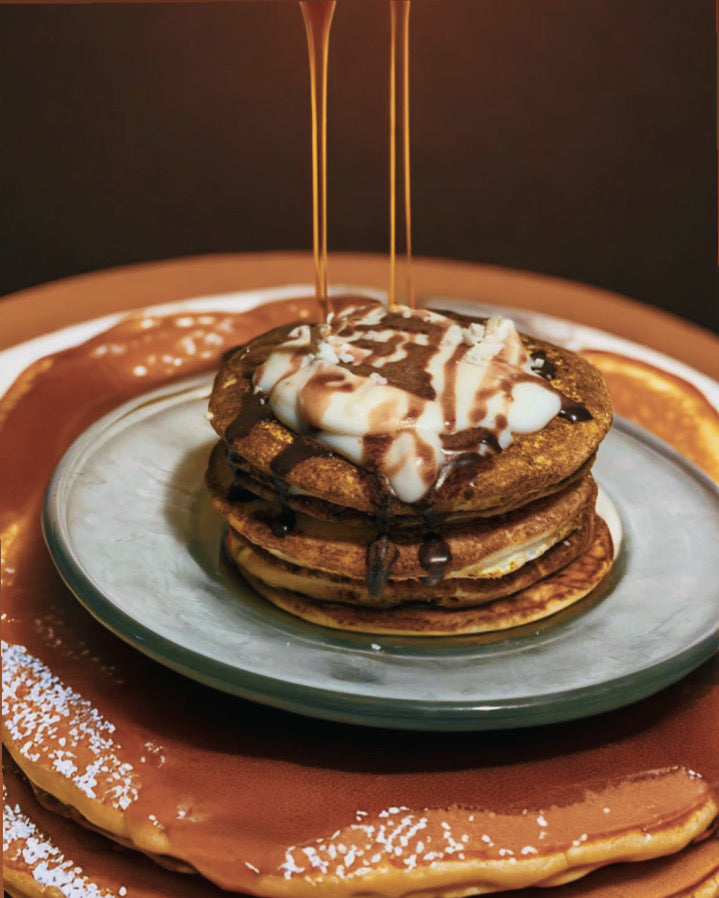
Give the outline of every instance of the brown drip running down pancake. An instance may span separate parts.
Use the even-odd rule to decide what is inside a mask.
[[[613,560],[612,538],[595,511],[597,489],[590,472],[596,452],[612,421],[611,402],[599,371],[579,356],[554,345],[517,334],[511,322],[399,308],[389,311],[372,304],[340,311],[329,325],[286,325],[263,334],[226,356],[213,385],[207,416],[221,439],[212,452],[205,480],[215,506],[227,522],[226,553],[260,594],[292,614],[328,627],[378,633],[457,635],[507,629],[551,615],[591,593],[605,578]]]

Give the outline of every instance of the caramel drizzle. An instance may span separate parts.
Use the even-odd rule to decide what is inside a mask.
[[[307,39],[310,74],[312,129],[313,230],[313,244],[315,275],[315,295],[324,321],[329,321],[333,311],[328,291],[327,234],[327,79],[330,28],[337,0],[300,0],[300,6],[304,21]]]
[[[415,307],[412,271],[409,106],[409,24],[410,0],[390,0],[390,69],[389,114],[390,198],[389,208],[390,228],[388,304],[390,309],[402,304]],[[313,247],[315,278],[315,295],[323,322],[330,322],[334,311],[328,288],[327,231],[327,81],[330,29],[337,0],[300,0],[307,40],[310,74],[312,130],[313,234]],[[397,283],[398,204],[402,207],[404,224],[404,284],[400,290]],[[402,202],[397,203],[401,185]],[[313,346],[317,341],[317,336],[313,334]]]
[[[390,187],[390,270],[388,296],[388,305],[391,309],[402,303],[414,308],[414,292],[412,276],[412,264],[410,165],[409,98],[409,26],[410,0],[390,0],[390,19],[391,35],[390,58],[389,125]],[[400,294],[397,285],[398,186],[401,182],[404,216],[405,258],[404,289]],[[400,145],[398,154],[398,136]]]

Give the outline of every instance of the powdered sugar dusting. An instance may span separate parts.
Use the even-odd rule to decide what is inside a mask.
[[[62,852],[22,811],[19,805],[8,802],[7,790],[3,786],[3,859],[9,869],[28,874],[43,888],[53,887],[66,898],[102,898],[116,894],[89,880],[82,869]]]
[[[340,877],[361,876],[383,863],[408,870],[421,866],[425,867],[450,860],[467,860],[469,848],[474,856],[487,854],[486,845],[477,846],[477,835],[469,825],[470,811],[456,809],[446,812],[438,810],[418,814],[405,807],[391,807],[372,817],[358,811],[357,819],[365,818],[328,838],[318,840],[314,843],[288,847],[281,870],[286,879],[311,872]]]
[[[180,369],[197,360],[210,362],[217,358],[222,349],[236,340],[237,317],[232,315],[212,314],[181,315],[176,317],[143,313],[124,320],[119,327],[108,332],[104,340],[94,347],[91,354],[94,358],[142,353],[142,362],[131,367],[132,374],[139,379],[177,374]],[[158,350],[158,334],[165,336],[168,332],[168,323],[173,327],[168,333],[174,338]],[[132,336],[130,341],[127,337],[128,330]],[[121,339],[114,341],[119,332]]]
[[[509,814],[484,809],[458,806],[420,810],[395,805],[377,813],[356,812],[355,822],[324,838],[288,847],[279,871],[285,879],[318,875],[342,879],[360,877],[380,868],[404,871],[425,870],[456,862],[477,864],[483,869],[533,868],[537,858],[552,857],[562,870],[581,864],[586,851],[594,851],[591,843],[629,838],[633,847],[626,860],[653,856],[652,843],[676,839],[679,848],[704,829],[716,813],[716,802],[707,799],[706,785],[692,778],[692,772],[680,767],[644,772],[587,788],[581,797],[564,804],[554,804],[546,808],[524,809]],[[686,822],[677,825],[677,809],[682,806]],[[638,840],[645,844],[637,849]]]
[[[114,738],[115,728],[90,702],[64,684],[41,662],[20,645],[9,645],[2,641],[3,691],[2,709],[5,726],[16,751],[30,762],[50,770],[70,781],[89,798],[123,811],[138,797],[138,778],[131,764],[120,760],[120,747]]]

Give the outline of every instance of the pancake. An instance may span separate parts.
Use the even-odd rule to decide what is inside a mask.
[[[665,787],[663,804],[690,772],[678,770],[664,770],[626,777],[617,787],[602,790],[606,804],[594,806],[592,814],[570,799],[542,810],[524,808],[521,816],[454,806],[438,814],[418,814],[405,807],[394,808],[378,816],[368,816],[359,823],[334,833],[334,838],[296,846],[288,853],[286,883],[275,888],[274,898],[304,898],[320,891],[335,896],[401,896],[405,898],[465,898],[532,887],[558,887],[575,881],[605,865],[609,853],[625,861],[647,861],[658,856],[658,849],[667,854],[671,846],[685,845],[690,832],[699,841],[711,836],[717,805],[711,796],[704,796],[687,805],[670,822],[657,814],[657,826],[636,825],[625,819],[625,827],[608,832],[601,818],[611,816],[613,801],[619,793],[631,793],[637,807],[649,798],[651,783],[660,780]],[[563,825],[582,822],[583,832],[579,839],[544,839],[548,829],[560,818]],[[672,892],[673,898],[715,896],[716,877],[710,877],[705,890]],[[621,885],[602,895],[634,896],[635,889]],[[580,894],[594,895],[591,881],[584,881]],[[353,873],[357,880],[355,889],[345,885]],[[511,832],[510,840],[500,838],[504,832]],[[351,850],[337,850],[338,846],[351,846]],[[398,864],[397,854],[406,860]]]
[[[543,341],[520,335],[523,348],[561,397],[564,414],[555,415],[542,429],[519,436],[503,451],[487,455],[457,450],[455,459],[442,470],[425,499],[436,513],[463,512],[496,514],[516,505],[518,495],[527,501],[552,491],[591,459],[612,422],[612,407],[607,390],[597,369],[576,354]],[[291,490],[337,505],[374,515],[380,503],[388,515],[416,514],[410,503],[400,501],[369,468],[354,464],[308,434],[297,433],[274,416],[253,382],[256,371],[300,326],[296,324],[272,329],[229,354],[217,374],[209,403],[208,420],[255,479],[281,479]],[[389,371],[386,363],[377,369],[416,396],[427,384],[406,383],[402,376],[412,364],[407,363]],[[486,326],[486,320],[448,314],[442,318],[465,329]],[[421,321],[430,348],[441,339],[446,325]],[[400,312],[387,314],[383,327],[400,329],[408,324]]]
[[[624,777],[613,783],[586,783],[584,796],[519,814],[458,806],[427,809],[393,808],[339,829],[329,838],[319,838],[288,847],[283,868],[258,876],[252,894],[301,898],[321,893],[347,898],[361,894],[453,898],[535,886],[559,886],[582,880],[574,895],[606,896],[607,878],[585,875],[618,860],[608,873],[611,893],[656,898],[676,897],[675,883],[693,882],[692,895],[714,895],[717,887],[718,841],[711,838],[713,819],[719,809],[704,781],[691,771],[673,767]],[[4,886],[14,898],[47,898],[49,891],[72,895],[133,894],[159,898],[172,894],[178,898],[212,898],[239,893],[223,891],[201,876],[171,870],[167,858],[119,849],[112,833],[89,832],[77,814],[48,813],[44,796],[32,788],[3,751]],[[626,861],[641,862],[641,880],[634,879],[638,871]],[[652,808],[651,822],[636,809]],[[398,864],[397,847],[404,862]]]
[[[290,589],[324,602],[339,602],[381,610],[403,604],[453,609],[482,604],[504,596],[509,596],[564,567],[590,547],[598,517],[592,512],[588,512],[579,519],[577,528],[545,552],[500,577],[452,577],[434,581],[430,578],[421,579],[385,580],[381,593],[373,592],[365,576],[351,577],[347,574],[333,574],[285,561],[246,539],[230,526],[225,539],[225,548],[230,558],[245,574],[249,572],[273,587]]]
[[[280,502],[251,497],[232,501],[232,479],[222,461],[222,451],[212,453],[207,482],[215,506],[232,528],[254,544],[285,561],[315,570],[363,580],[367,572],[367,554],[377,535],[376,528],[368,521],[361,525],[323,521],[302,512],[289,512]],[[561,492],[495,518],[477,518],[460,523],[441,524],[441,537],[446,555],[441,580],[465,577],[480,578],[499,578],[542,554],[578,527],[580,517],[595,505],[597,490],[593,478],[589,475]],[[430,576],[425,557],[429,542],[425,527],[392,526],[392,542],[397,551],[391,570],[391,581],[411,579],[439,580]]]
[[[539,561],[529,563],[512,582],[516,587],[526,576],[534,583],[503,598],[492,600],[478,596],[474,581],[465,581],[467,592],[463,599],[446,605],[427,601],[406,601],[379,609],[366,603],[348,601],[341,584],[333,583],[326,594],[345,601],[322,601],[276,584],[294,582],[286,567],[278,572],[276,565],[256,564],[257,554],[245,544],[245,554],[238,550],[235,533],[228,533],[228,553],[238,559],[238,565],[249,583],[263,596],[278,607],[309,622],[330,628],[370,633],[425,636],[456,636],[500,631],[522,626],[551,616],[576,603],[598,587],[610,571],[613,555],[611,536],[604,521],[597,517],[594,522],[591,541],[586,550],[548,575]],[[261,576],[253,575],[259,569]],[[551,570],[551,560],[546,565]]]
[[[273,501],[278,498],[278,478],[267,476],[256,470],[251,471],[243,460],[220,441],[213,450],[220,458],[211,460],[208,475],[217,482],[227,480],[228,472],[219,470],[227,463],[233,475],[232,488],[242,496],[245,490],[256,496]],[[377,507],[370,512],[340,505],[335,501],[329,501],[298,491],[295,487],[282,487],[282,503],[288,508],[306,513],[321,520],[375,525]],[[528,503],[561,491],[585,477],[591,471],[595,458],[593,454],[584,464],[565,479],[541,490],[509,498],[498,507],[475,510],[444,510],[441,514],[443,521],[447,523],[484,517],[493,517],[510,512]],[[427,510],[421,507],[405,506],[401,513],[401,522],[409,526],[426,526]]]
[[[632,420],[671,445],[708,474],[714,481],[719,482],[719,411],[702,391],[682,377],[637,358],[631,358],[604,350],[584,349],[581,354],[599,369],[611,392],[613,404],[617,413]]]

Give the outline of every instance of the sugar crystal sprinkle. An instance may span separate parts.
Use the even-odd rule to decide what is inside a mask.
[[[124,888],[118,893],[110,892],[91,881],[80,867],[63,853],[22,811],[19,805],[9,803],[6,786],[3,786],[3,854],[5,862],[10,868],[28,870],[36,883],[44,889],[52,887],[66,898],[105,898],[115,894],[125,894]]]
[[[2,714],[7,731],[18,752],[29,761],[54,771],[70,781],[90,798],[121,811],[125,811],[138,795],[138,777],[131,764],[122,761],[119,756],[120,747],[114,738],[115,728],[89,701],[65,685],[41,662],[20,645],[9,645],[2,641],[3,681]]]
[[[414,813],[409,808],[394,806],[373,815],[356,813],[355,822],[339,832],[340,838],[319,839],[314,842],[291,846],[286,850],[284,863],[279,868],[286,880],[312,872],[342,877],[358,877],[382,863],[408,870],[453,861],[463,861],[471,857],[494,857],[516,864],[517,858],[512,848],[496,846],[491,838],[476,828],[480,825],[473,812],[453,809],[444,818],[442,810]],[[534,846],[527,844],[521,850],[521,855],[527,857],[538,853]]]

